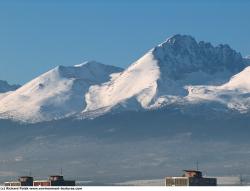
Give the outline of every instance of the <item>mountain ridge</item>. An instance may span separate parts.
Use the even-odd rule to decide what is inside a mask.
[[[249,69],[249,59],[242,56],[228,45],[222,45],[214,46],[210,43],[202,41],[198,42],[191,36],[178,34],[171,37],[162,43],[151,49],[144,55],[124,70],[120,68],[101,64],[94,61],[90,61],[79,65],[71,66],[59,66],[45,73],[26,84],[17,90],[0,99],[0,118],[8,118],[28,122],[37,122],[54,120],[72,116],[79,118],[95,118],[101,115],[115,112],[152,110],[166,107],[181,108],[187,105],[205,104],[209,105],[218,104],[226,107],[223,109],[236,110],[239,112],[248,112],[250,105],[248,83],[243,82],[248,78],[246,74]],[[236,84],[234,79],[238,79]],[[241,86],[247,86],[245,89]]]

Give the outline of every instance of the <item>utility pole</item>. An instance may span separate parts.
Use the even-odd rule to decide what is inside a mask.
[[[197,159],[196,164],[196,169],[198,172],[199,168],[199,161]]]
[[[243,181],[242,174],[240,174],[240,186],[243,186]]]
[[[63,171],[61,167],[60,170],[60,174],[63,175]]]

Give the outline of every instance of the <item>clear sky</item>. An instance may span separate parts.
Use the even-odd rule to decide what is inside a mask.
[[[246,0],[219,0],[202,0],[178,0],[173,1],[163,0],[98,0],[0,0],[0,79],[5,80],[11,83],[18,83],[22,84],[58,65],[75,65],[87,60],[94,60],[102,62],[102,63],[126,67],[141,56],[147,51],[173,34],[189,34],[193,36],[198,40],[203,40],[211,42],[215,45],[225,42],[245,56],[250,54],[250,1]]]

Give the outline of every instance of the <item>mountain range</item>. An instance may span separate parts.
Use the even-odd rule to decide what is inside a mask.
[[[227,45],[222,45],[214,46],[207,42],[202,41],[198,42],[192,37],[188,35],[175,35],[150,50],[144,55],[125,69],[113,66],[105,65],[94,61],[86,62],[82,64],[73,66],[59,66],[41,75],[20,87],[15,85],[11,86],[4,82],[0,81],[0,118],[32,123],[62,119],[69,117],[74,117],[78,119],[93,118],[103,115],[123,112],[126,111],[145,111],[156,110],[162,108],[183,108],[204,105],[209,109],[214,109],[217,104],[222,112],[232,111],[236,111],[240,113],[247,113],[250,109],[250,82],[248,82],[248,78],[250,71],[250,62],[248,57],[244,58],[237,52]],[[189,110],[188,113],[195,113]]]

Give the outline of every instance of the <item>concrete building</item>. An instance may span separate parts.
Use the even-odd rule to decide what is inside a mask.
[[[36,180],[33,182],[33,186],[75,186],[75,180],[64,180],[64,177],[60,175],[51,175],[48,180]]]
[[[33,186],[33,177],[27,176],[22,176],[20,177],[19,177],[18,181],[6,182],[3,184],[6,186]]]
[[[33,177],[29,176],[22,176],[18,179],[21,184],[21,186],[33,186]]]
[[[4,182],[4,186],[21,186],[21,183],[18,181],[12,181],[8,182]]]
[[[18,181],[10,182],[5,182],[4,185],[7,186],[75,186],[75,180],[64,180],[64,177],[60,175],[52,175],[46,180],[33,180],[33,177],[27,176],[23,176],[18,179]]]
[[[184,174],[180,177],[166,177],[165,180],[165,185],[168,186],[216,186],[217,184],[217,179],[215,178],[206,178],[202,176],[202,172],[201,171],[193,170],[184,170]]]

